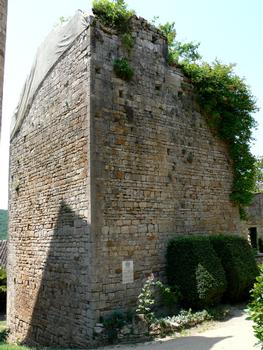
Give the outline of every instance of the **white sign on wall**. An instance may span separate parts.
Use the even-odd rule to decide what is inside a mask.
[[[126,261],[122,261],[122,282],[123,284],[132,283],[134,282],[134,271],[133,260],[124,260]]]

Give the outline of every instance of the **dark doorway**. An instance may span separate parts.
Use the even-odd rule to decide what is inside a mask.
[[[258,249],[257,248],[257,228],[255,227],[250,227],[249,230],[249,235],[252,248]]]

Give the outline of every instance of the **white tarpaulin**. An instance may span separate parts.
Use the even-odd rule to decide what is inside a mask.
[[[85,15],[80,9],[67,23],[60,25],[52,30],[38,49],[32,68],[23,88],[19,103],[12,118],[11,125],[11,139],[19,129],[27,112],[30,108],[38,88],[50,70],[60,57],[71,45],[80,34],[89,27],[90,16]]]

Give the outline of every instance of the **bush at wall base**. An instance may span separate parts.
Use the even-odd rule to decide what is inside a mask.
[[[7,284],[7,278],[5,269],[0,267],[0,312],[5,312],[6,310],[6,302]]]
[[[251,301],[249,305],[248,311],[249,313],[249,319],[251,319],[254,323],[253,327],[255,335],[258,339],[261,346],[263,349],[263,263],[260,267],[260,273],[258,277],[257,276],[256,281],[252,290],[251,291]]]
[[[239,302],[248,299],[249,292],[258,274],[258,270],[253,251],[245,238],[239,236],[227,235],[217,235],[215,236],[210,236],[210,240],[213,246],[213,247],[221,261],[223,267],[225,271],[227,282],[227,288],[224,297],[227,302]]]
[[[168,243],[166,258],[167,262],[167,275],[168,283],[172,288],[176,286],[179,290],[182,297],[182,305],[185,307],[200,308],[218,304],[220,301],[226,288],[226,283],[225,274],[219,258],[217,256],[210,241],[208,236],[186,235],[188,236],[177,236]]]

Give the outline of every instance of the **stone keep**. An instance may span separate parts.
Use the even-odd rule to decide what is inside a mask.
[[[175,234],[239,233],[240,223],[238,210],[229,200],[232,183],[232,169],[226,145],[210,131],[197,103],[190,83],[177,68],[168,66],[166,62],[167,44],[163,36],[143,19],[135,17],[132,22],[132,33],[135,43],[130,53],[126,52],[117,33],[105,28],[91,18],[89,26],[80,34],[46,74],[26,110],[23,120],[11,139],[10,162],[10,212],[8,282],[8,324],[11,340],[22,340],[33,344],[71,346],[86,346],[92,344],[94,326],[101,315],[116,309],[126,309],[134,306],[144,280],[152,273],[163,276],[167,241]],[[126,82],[116,77],[113,70],[113,60],[126,56],[135,72],[131,82]],[[130,275],[124,277],[122,268],[128,260],[133,262],[133,270]]]

